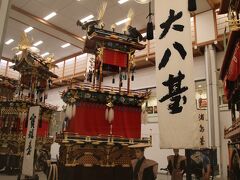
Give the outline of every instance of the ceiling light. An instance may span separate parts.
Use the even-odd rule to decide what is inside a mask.
[[[90,15],[86,17],[81,19],[80,21],[83,23],[93,18],[95,16],[92,15]]]
[[[135,0],[137,3],[144,4],[148,3],[152,0]]]
[[[34,46],[38,46],[43,43],[43,41],[39,41],[33,44]]]
[[[29,27],[25,29],[24,32],[27,33],[33,30],[33,27]]]
[[[67,43],[61,46],[63,48],[69,47],[71,44],[69,43]]]
[[[130,21],[130,18],[126,18],[126,19],[121,20],[115,23],[117,26],[118,26],[127,22]]]
[[[58,14],[55,12],[53,12],[43,18],[44,20],[48,20],[52,18]]]
[[[22,53],[22,51],[20,51],[15,54],[17,55],[21,55]]]
[[[198,88],[201,88],[202,86],[203,85],[198,85]]]
[[[44,53],[40,56],[44,57],[50,54],[48,53],[50,52],[46,52]]]
[[[129,0],[119,0],[118,3],[121,4],[122,4],[128,1]]]
[[[15,41],[12,39],[10,39],[4,43],[7,45],[8,45],[12,43],[13,42]]]
[[[86,36],[82,36],[83,39],[86,39]]]

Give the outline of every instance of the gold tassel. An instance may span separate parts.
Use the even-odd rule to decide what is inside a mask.
[[[150,60],[149,59],[150,51],[150,42],[151,41],[147,40],[147,54],[146,61]]]

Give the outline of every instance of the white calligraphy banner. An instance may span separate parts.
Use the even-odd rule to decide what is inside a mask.
[[[22,169],[22,174],[28,176],[33,176],[34,168],[34,161],[35,147],[36,139],[38,124],[40,108],[40,106],[32,106],[34,107],[30,107],[28,117],[28,123],[26,136],[25,145],[23,162]]]
[[[190,22],[190,14],[188,10],[188,0],[157,0],[155,3],[155,12],[156,46],[156,67],[157,87],[158,109],[158,113],[160,133],[160,148],[200,148],[199,136],[198,119],[196,109],[195,92],[195,88],[193,74],[193,59],[192,46]]]

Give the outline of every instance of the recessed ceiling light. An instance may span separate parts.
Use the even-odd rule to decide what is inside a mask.
[[[135,0],[137,3],[144,4],[148,3],[152,0]]]
[[[50,54],[48,53],[50,52],[46,52],[44,53],[40,56],[44,57]]]
[[[130,21],[130,18],[126,18],[126,19],[121,20],[115,23],[117,26],[118,26],[127,22]]]
[[[48,20],[52,18],[58,14],[55,12],[53,12],[43,18],[44,20]]]
[[[33,27],[29,27],[25,29],[24,32],[27,33],[33,30]]]
[[[71,44],[69,43],[67,43],[61,46],[63,48],[69,47]]]
[[[38,46],[44,42],[40,40],[40,41],[37,42],[32,45],[37,46]]]
[[[86,36],[82,36],[83,39],[86,39]]]
[[[90,16],[87,16],[81,19],[80,21],[83,23],[93,18],[95,16],[92,15],[88,15]]]
[[[10,39],[4,43],[7,45],[8,45],[12,43],[13,42],[15,41],[12,39]]]
[[[125,3],[126,2],[130,0],[119,0],[118,3],[121,4]]]
[[[21,55],[22,53],[22,51],[20,51],[15,54],[17,55]]]

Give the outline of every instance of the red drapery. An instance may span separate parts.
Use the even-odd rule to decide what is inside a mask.
[[[41,123],[41,127],[38,126],[37,133],[37,137],[46,137],[48,136],[49,128],[49,122],[47,120],[43,119],[41,122],[39,120],[39,124],[40,123]],[[23,134],[26,135],[27,129],[27,127],[25,127],[26,123],[26,120],[24,121]]]
[[[75,117],[70,120],[68,125],[67,132],[77,133],[81,135],[93,136],[104,135],[109,135],[110,129],[109,123],[105,118],[105,111],[106,107],[105,105],[90,103],[82,102],[77,105]],[[128,138],[140,138],[141,132],[141,107],[128,107],[114,106],[114,119],[112,123],[113,127],[113,135]]]
[[[108,49],[104,49],[103,56],[103,60],[104,64],[115,65],[113,66],[123,67],[127,67],[128,55],[127,53],[119,52],[120,51],[115,51]]]
[[[240,43],[239,41],[236,45],[233,56],[231,60],[230,66],[229,67],[228,76],[228,80],[232,81],[236,81],[238,77],[240,74]]]

